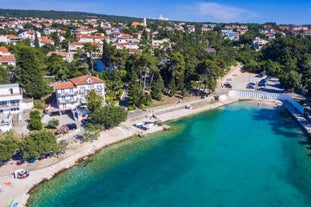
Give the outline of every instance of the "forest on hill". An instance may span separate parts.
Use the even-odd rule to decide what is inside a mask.
[[[77,19],[75,20],[89,18],[89,17],[93,18],[93,17],[107,20],[108,21],[117,21],[130,22],[140,20],[141,22],[141,18],[118,16],[102,14],[91,13],[85,12],[69,11],[65,11],[43,10],[28,10],[8,9],[0,9],[0,16],[19,18],[31,17],[35,18],[56,19]]]

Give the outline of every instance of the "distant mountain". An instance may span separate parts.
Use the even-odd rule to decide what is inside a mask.
[[[0,9],[0,16],[21,18],[28,17],[38,18],[55,19],[63,18],[68,19],[84,19],[90,17],[94,17],[104,19],[108,21],[121,21],[125,22],[136,21],[142,21],[142,18],[138,18],[121,16],[117,16],[111,15],[101,14],[82,12],[61,11],[47,10],[28,10],[6,9]]]

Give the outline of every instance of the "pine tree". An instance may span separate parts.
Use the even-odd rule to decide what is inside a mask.
[[[152,83],[151,90],[151,97],[156,100],[160,101],[162,99],[163,95],[164,83],[162,78],[161,75],[158,75],[157,80]]]
[[[20,84],[23,89],[26,96],[32,97],[37,99],[40,98],[46,94],[46,88],[47,88],[40,70],[40,65],[38,61],[39,58],[36,57],[36,49],[25,46],[21,46],[18,51],[17,56],[17,68],[16,72],[17,82]]]
[[[130,80],[128,92],[129,96],[129,106],[136,107],[140,108],[145,102],[145,96],[143,91],[138,81],[138,77],[136,73],[133,70],[130,75]]]
[[[36,30],[35,32],[35,38],[34,42],[35,48],[40,48],[40,46],[38,36]]]

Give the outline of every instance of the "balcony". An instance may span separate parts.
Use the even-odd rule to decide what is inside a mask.
[[[66,99],[58,99],[58,102],[61,103],[66,103]]]
[[[65,92],[65,95],[77,95],[78,93],[78,91],[68,91],[70,92]]]
[[[18,103],[10,103],[12,104],[8,104],[0,105],[0,108],[4,109],[2,108],[9,108],[18,107],[21,105]]]
[[[67,98],[66,103],[77,103],[78,101],[78,99],[68,99]]]

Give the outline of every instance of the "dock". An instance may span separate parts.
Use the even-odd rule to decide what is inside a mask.
[[[289,111],[291,115],[295,118],[300,125],[309,136],[310,138],[311,136],[311,121],[307,119],[304,115],[297,111],[291,104],[284,102],[283,103],[284,107]]]

